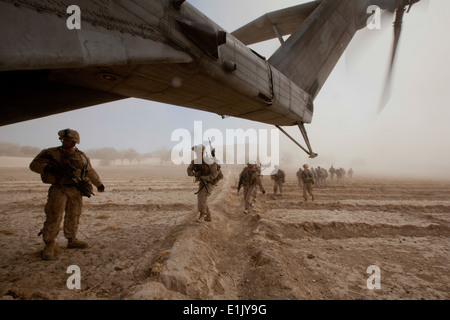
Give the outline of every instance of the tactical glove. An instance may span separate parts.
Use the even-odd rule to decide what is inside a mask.
[[[105,188],[103,184],[99,186],[98,185],[97,190],[99,192],[104,192]]]

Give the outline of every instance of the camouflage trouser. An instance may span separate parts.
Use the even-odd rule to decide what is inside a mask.
[[[256,197],[256,186],[254,185],[250,185],[248,186],[244,186],[244,192],[245,208],[247,211],[250,207],[250,206],[252,199]]]
[[[314,199],[313,188],[313,184],[311,183],[303,183],[303,196],[306,201],[308,197],[307,196],[308,194],[311,195],[313,201]]]
[[[303,182],[301,178],[298,178],[298,186],[303,187]]]
[[[256,200],[257,194],[257,190],[258,190],[257,186],[252,186],[254,187],[253,189],[252,196],[252,200]]]
[[[208,197],[212,192],[214,188],[214,185],[208,184],[208,191],[205,187],[201,187],[197,195],[198,201],[198,211],[200,212],[201,216],[211,217],[211,214],[207,203],[207,199]],[[208,193],[209,190],[209,195]]]
[[[54,241],[57,237],[63,216],[65,211],[63,231],[66,238],[75,238],[78,229],[79,219],[82,212],[82,196],[79,190],[72,186],[58,186],[54,185],[49,188],[47,202],[44,210],[46,215],[46,219],[44,223],[43,234],[43,242],[48,243]]]
[[[274,189],[273,187],[274,195],[278,194],[277,193],[279,187],[280,193],[281,195],[282,193],[282,187],[283,183],[280,181],[274,180]]]

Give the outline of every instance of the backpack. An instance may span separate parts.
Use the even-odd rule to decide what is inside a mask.
[[[223,174],[221,170],[221,165],[217,164],[217,166],[218,174],[216,178],[211,181],[212,186],[213,185],[216,185],[218,182],[224,178]]]

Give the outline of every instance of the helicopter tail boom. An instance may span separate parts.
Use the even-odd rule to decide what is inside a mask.
[[[360,26],[360,17],[355,12],[365,12],[358,7],[363,8],[363,1],[347,1],[323,0],[317,7],[308,17],[297,31],[290,36],[286,41],[269,59],[269,63],[285,75],[302,89],[309,93],[313,100],[316,97],[322,87],[348,45],[354,35]]]

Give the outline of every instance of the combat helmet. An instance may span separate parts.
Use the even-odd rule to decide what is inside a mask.
[[[61,130],[58,132],[59,140],[64,141],[62,140],[66,139],[70,140],[78,144],[80,144],[80,138],[79,133],[75,130],[73,130],[68,128],[66,129]]]
[[[200,145],[196,145],[191,148],[191,150],[196,152],[201,150],[202,151],[206,150],[205,149],[205,146],[202,144],[198,144]]]
[[[255,167],[257,165],[256,161],[253,160],[249,160],[247,164],[248,167]]]

